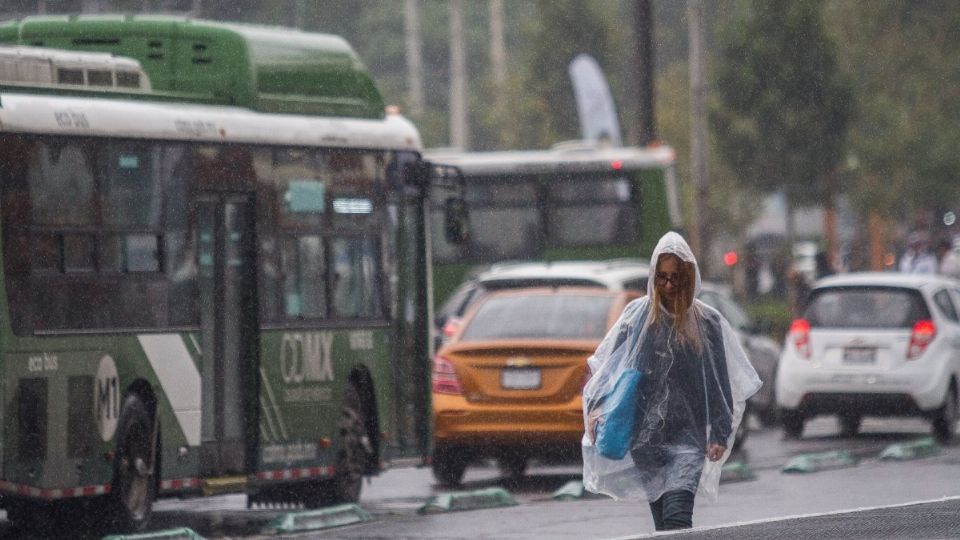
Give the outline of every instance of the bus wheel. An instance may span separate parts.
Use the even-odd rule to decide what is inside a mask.
[[[329,484],[329,500],[333,503],[342,503],[357,502],[360,496],[363,474],[367,463],[369,440],[366,431],[362,405],[359,392],[353,384],[349,384],[346,388],[338,426],[339,443],[335,467],[335,476]]]
[[[124,401],[118,421],[114,467],[114,479],[109,501],[114,526],[122,532],[134,532],[142,530],[148,522],[156,494],[153,445],[155,440],[152,420],[145,404],[136,394],[131,394]]]

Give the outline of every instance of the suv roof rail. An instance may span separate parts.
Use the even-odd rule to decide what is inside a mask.
[[[618,258],[616,259],[582,260],[551,260],[547,261],[527,260],[523,260],[505,261],[494,263],[485,268],[478,271],[478,273],[487,272],[497,272],[528,265],[541,265],[548,268],[557,265],[595,265],[597,270],[623,268],[635,266],[645,266],[649,267],[649,263],[646,259],[638,258]]]

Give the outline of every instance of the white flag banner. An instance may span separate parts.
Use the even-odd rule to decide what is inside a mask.
[[[572,83],[576,100],[583,140],[598,141],[606,140],[613,146],[622,146],[622,142],[618,118],[609,87],[603,72],[594,58],[587,54],[580,54],[571,61],[568,70]]]

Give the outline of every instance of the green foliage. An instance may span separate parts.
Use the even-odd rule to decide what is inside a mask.
[[[811,204],[823,200],[828,188],[825,176],[843,159],[846,130],[853,106],[853,88],[838,68],[833,44],[825,33],[821,21],[821,0],[752,0],[745,20],[735,20],[721,32],[721,58],[716,73],[716,86],[720,102],[713,110],[712,121],[719,149],[727,162],[739,173],[742,186],[769,192],[784,187],[796,203]]]
[[[847,173],[852,202],[863,211],[871,209],[902,220],[916,209],[935,208],[960,197],[960,184],[957,180],[960,156],[956,150],[960,141],[960,54],[960,4],[950,1],[909,2],[904,0],[868,3],[846,0],[830,3],[828,12],[831,29],[841,46],[841,63],[856,81],[859,114],[851,126],[851,155]]]
[[[743,307],[757,327],[764,329],[766,335],[779,343],[783,341],[793,319],[789,303],[785,300],[774,298],[761,298]]]

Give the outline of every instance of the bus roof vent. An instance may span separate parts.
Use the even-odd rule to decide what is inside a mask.
[[[18,86],[61,88],[86,88],[127,92],[136,91],[147,92],[151,90],[150,80],[137,60],[105,53],[83,52],[24,46],[0,46],[0,84]]]
[[[0,44],[20,45],[40,41],[50,48],[106,53],[139,61],[149,78],[151,94],[159,99],[245,107],[260,112],[380,119],[385,117],[383,99],[371,75],[351,46],[339,36],[275,27],[195,19],[172,15],[143,15],[123,16],[97,14],[72,17],[38,15],[0,23]]]

